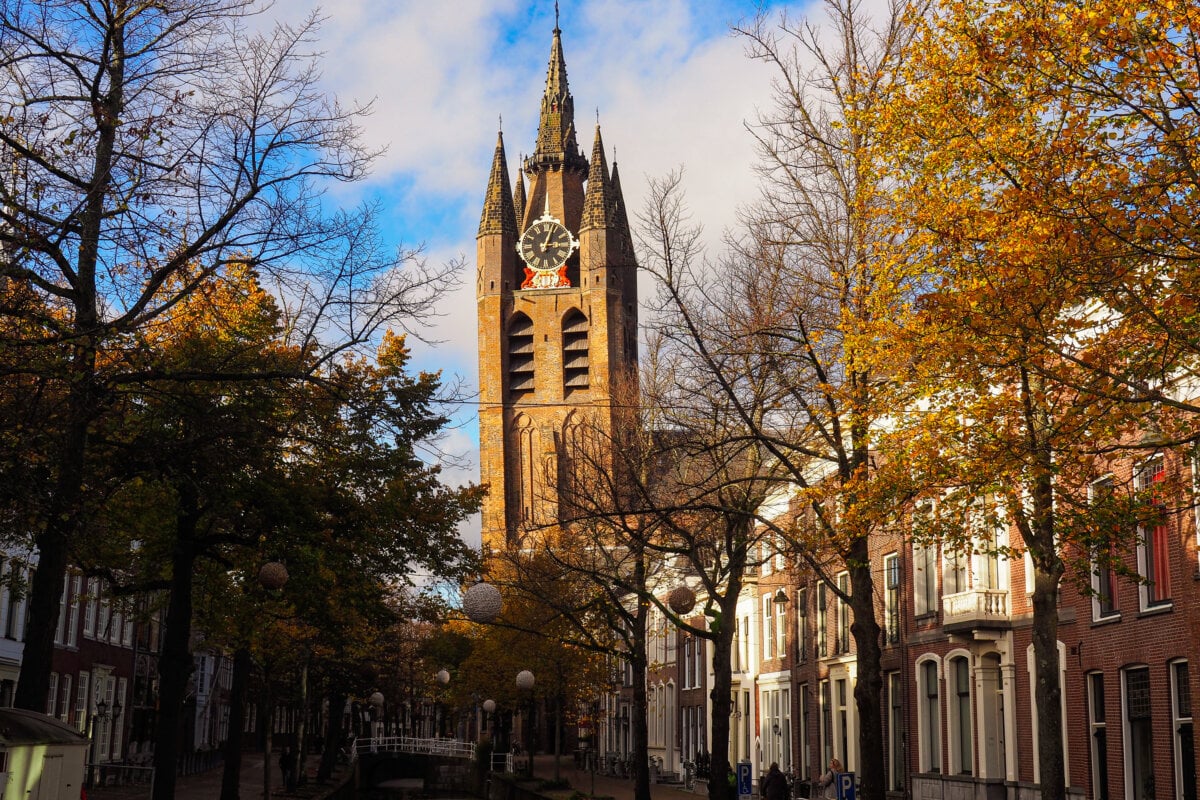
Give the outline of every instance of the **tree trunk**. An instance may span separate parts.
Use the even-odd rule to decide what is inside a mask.
[[[853,621],[850,629],[855,641],[858,673],[854,693],[859,722],[858,796],[866,800],[884,800],[886,789],[884,764],[883,721],[880,701],[882,690],[880,627],[876,619],[872,577],[866,536],[853,542],[848,559]]]
[[[179,488],[179,508],[176,524],[176,540],[172,555],[172,570],[168,608],[164,626],[162,654],[159,661],[160,701],[154,757],[155,777],[152,800],[174,800],[180,740],[181,714],[189,679],[194,667],[190,650],[190,639],[192,616],[192,589],[196,528],[199,516],[196,488],[184,479]]]
[[[342,710],[345,703],[345,696],[334,689],[329,692],[329,708],[326,721],[326,729],[324,747],[320,764],[318,770],[318,782],[325,782],[331,779],[342,739],[341,730]]]
[[[68,375],[67,402],[68,411],[62,449],[58,455],[58,477],[46,511],[46,528],[35,538],[40,559],[32,577],[26,635],[13,706],[38,712],[45,709],[53,660],[54,640],[71,539],[78,534],[91,423],[97,413],[96,368],[97,331],[100,326],[96,295],[96,271],[107,193],[110,188],[116,136],[124,107],[124,14],[117,14],[111,31],[107,61],[102,66],[107,78],[108,92],[93,103],[93,114],[98,136],[87,197],[79,215],[79,250],[73,283],[75,341]]]
[[[631,727],[631,747],[634,763],[634,800],[650,800],[651,796],[648,755],[648,729],[646,715],[647,708],[646,685],[648,670],[647,638],[649,611],[649,602],[639,597],[633,619],[631,668],[633,676],[633,697]],[[644,588],[646,584],[646,565],[644,553],[639,552],[635,562],[635,585]]]
[[[731,736],[730,721],[732,710],[732,645],[738,595],[741,589],[740,569],[744,569],[744,564],[736,567],[737,573],[731,580],[725,597],[720,598],[721,615],[714,631],[715,636],[710,640],[713,648],[713,685],[710,692],[712,733],[710,771],[708,790],[709,800],[729,800],[731,793],[728,780],[732,770],[729,755]],[[730,569],[734,572],[735,566],[731,564]]]
[[[1058,614],[1057,602],[1059,581],[1057,577],[1044,571],[1035,564],[1034,579],[1032,637],[1036,686],[1035,695],[1037,711],[1038,749],[1041,795],[1042,800],[1059,800],[1065,796],[1065,783],[1062,720],[1062,688],[1060,684],[1060,666],[1057,642]]]
[[[240,647],[234,653],[230,698],[229,734],[224,747],[224,760],[220,800],[239,800],[239,788],[243,743],[243,732],[245,725],[245,710],[246,692],[251,663],[249,648]]]

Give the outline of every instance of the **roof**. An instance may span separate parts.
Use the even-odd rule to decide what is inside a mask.
[[[73,744],[86,745],[88,739],[76,729],[54,718],[41,713],[15,708],[0,708],[0,746],[11,748],[16,746],[40,744]]]

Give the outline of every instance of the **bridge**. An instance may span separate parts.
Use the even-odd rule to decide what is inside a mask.
[[[428,755],[464,759],[472,759],[475,755],[475,747],[474,743],[442,738],[422,738],[402,736],[389,736],[391,737],[357,738],[354,749],[356,757],[366,754],[391,753]]]

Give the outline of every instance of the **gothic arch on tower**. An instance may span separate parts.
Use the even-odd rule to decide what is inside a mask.
[[[531,418],[525,414],[518,414],[512,421],[512,436],[517,445],[513,454],[513,462],[511,466],[518,479],[510,483],[511,496],[509,501],[510,517],[508,521],[511,539],[533,524],[537,490],[536,474],[537,460],[537,431]]]

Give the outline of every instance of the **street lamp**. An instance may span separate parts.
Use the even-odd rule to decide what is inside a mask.
[[[371,710],[371,716],[373,721],[372,740],[373,738],[373,746],[377,740],[381,738],[382,718],[382,712],[385,700],[384,696],[380,691],[375,691],[369,696],[368,700]]]
[[[444,719],[445,713],[441,699],[441,695],[439,692],[437,706],[435,709],[435,738],[439,738],[444,728]],[[451,679],[450,673],[446,669],[442,669],[437,672],[435,677],[438,684],[444,687],[448,685]]]
[[[529,711],[526,726],[529,730],[523,731],[526,740],[527,764],[527,773],[531,778],[533,774],[532,759],[533,752],[532,745],[532,726],[534,707],[533,688],[535,684],[534,674],[528,670],[523,670],[516,675],[516,684],[518,689],[529,693]]]
[[[95,709],[90,715],[87,726],[88,731],[90,762],[88,766],[87,781],[88,788],[94,787],[96,755],[96,741],[95,730],[96,722],[106,720],[108,716],[108,703],[102,698],[95,702]]]
[[[465,614],[473,622],[485,624],[493,622],[499,615],[502,608],[502,597],[498,588],[480,579],[477,583],[466,590],[463,594],[462,603]]]

